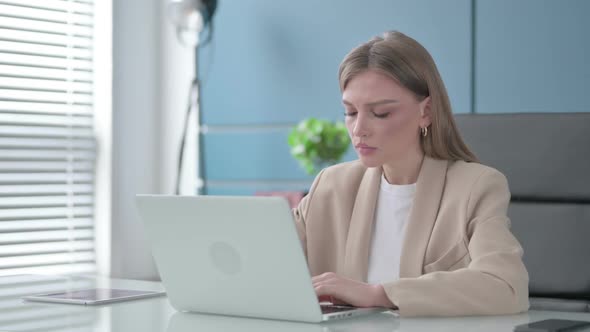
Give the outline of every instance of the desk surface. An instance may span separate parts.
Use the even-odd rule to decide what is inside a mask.
[[[0,331],[114,332],[133,331],[151,332],[228,331],[252,331],[323,332],[336,331],[340,332],[357,331],[385,332],[400,331],[464,331],[493,332],[512,331],[515,325],[551,318],[569,319],[590,321],[590,313],[539,311],[532,311],[523,314],[504,316],[442,318],[400,318],[388,313],[318,324],[313,324],[183,313],[177,313],[170,305],[166,297],[139,300],[99,306],[87,306],[39,303],[22,301],[21,297],[26,295],[63,290],[98,287],[105,288],[124,288],[142,290],[163,290],[161,283],[131,280],[85,277],[10,276],[0,278]]]

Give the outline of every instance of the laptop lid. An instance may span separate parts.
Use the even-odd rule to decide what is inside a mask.
[[[254,317],[313,322],[321,321],[322,317],[290,209],[286,201],[279,197],[178,196],[137,195],[137,205],[150,241],[153,255],[163,283],[171,303],[177,310]]]

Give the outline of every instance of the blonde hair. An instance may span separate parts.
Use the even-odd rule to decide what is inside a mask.
[[[434,61],[426,49],[415,40],[397,31],[385,32],[383,37],[374,37],[369,41],[355,48],[346,55],[339,68],[339,80],[341,92],[345,89],[350,80],[360,73],[368,69],[377,70],[389,76],[414,94],[420,102],[430,95],[431,111],[431,124],[426,137],[421,135],[420,143],[425,155],[435,159],[454,160],[462,160],[468,162],[478,161],[476,157],[470,150],[462,139],[455,124],[447,92]]]

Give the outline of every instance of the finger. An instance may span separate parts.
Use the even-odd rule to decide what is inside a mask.
[[[318,297],[318,302],[329,302],[335,305],[347,305],[347,303],[332,296],[327,295],[323,295]]]
[[[331,296],[331,301],[329,302],[331,302],[335,305],[348,305],[348,303],[344,301],[337,298]]]
[[[328,283],[319,283],[316,285],[314,285],[314,289],[316,293],[317,296],[337,296],[339,293],[339,288],[337,285]]]
[[[315,287],[316,294],[320,300],[320,302],[325,301],[331,302],[332,304],[339,305],[347,305],[350,303],[345,300],[340,299],[345,294],[336,294],[337,288],[332,285],[325,285],[325,284],[316,288]]]
[[[328,272],[318,275],[312,277],[312,282],[318,282],[333,279],[338,278],[340,277],[336,274],[332,272]]]
[[[318,282],[313,282],[312,285],[314,289],[316,289],[321,286],[328,284],[324,281],[316,281]]]
[[[314,289],[321,286],[325,286],[330,285],[335,287],[341,284],[337,278],[333,278],[331,279],[326,279],[322,280],[312,281],[312,286],[313,284]]]

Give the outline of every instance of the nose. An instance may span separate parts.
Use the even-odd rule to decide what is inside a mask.
[[[367,119],[362,115],[361,115],[359,111],[359,115],[358,113],[353,127],[353,135],[356,137],[363,137],[368,136],[369,132],[369,129],[367,125]]]

